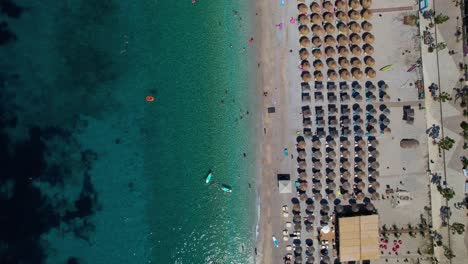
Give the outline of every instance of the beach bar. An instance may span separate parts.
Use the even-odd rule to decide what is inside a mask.
[[[344,217],[338,218],[339,230],[339,256],[340,262],[371,260],[375,260],[380,257],[379,244],[379,219],[378,215],[370,215],[366,216]]]
[[[278,181],[278,185],[279,193],[291,193],[292,191],[292,186],[290,176],[290,174],[278,174],[277,177]]]

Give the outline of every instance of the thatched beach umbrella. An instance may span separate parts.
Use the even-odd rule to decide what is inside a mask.
[[[348,27],[343,22],[339,22],[337,25],[338,32],[341,33],[348,33]]]
[[[339,21],[346,21],[348,17],[349,16],[345,13],[347,12],[339,11],[335,13],[336,17]]]
[[[323,3],[323,7],[324,9],[329,11],[333,11],[334,5],[329,1],[324,1]]]
[[[349,169],[351,167],[351,163],[348,161],[346,161],[342,163],[342,168],[347,169]]]
[[[312,12],[316,13],[320,13],[321,11],[321,7],[317,2],[313,2],[312,4],[311,2],[310,8]]]
[[[371,200],[378,200],[379,198],[379,194],[377,192],[373,192],[371,195]]]
[[[334,46],[336,45],[336,41],[334,37],[331,35],[326,35],[324,41],[325,39],[325,44],[328,46]]]
[[[339,56],[343,58],[343,59],[347,59],[343,57],[346,57],[349,53],[348,49],[344,46],[339,46],[338,49]]]
[[[368,32],[365,32],[363,35],[363,41],[367,44],[372,44],[375,40],[375,38],[372,33]]]
[[[365,71],[367,78],[375,78],[376,76],[376,72],[373,68],[369,67],[368,66],[365,70]]]
[[[307,155],[305,151],[301,151],[298,153],[298,157],[301,159],[305,159]]]
[[[300,41],[301,48],[305,47],[309,47],[311,43],[309,38],[305,36],[303,36],[302,38],[301,36],[299,43]]]
[[[372,210],[373,212],[375,208],[373,204],[371,203],[367,203],[365,207],[366,209],[367,210],[371,212]]]
[[[340,57],[338,60],[339,64],[341,68],[346,68],[350,67],[350,64],[347,58],[345,57]],[[347,50],[345,47],[344,49],[347,51]],[[346,56],[345,54],[344,56]]]
[[[315,71],[314,74],[314,80],[317,81],[323,81],[323,75],[321,71]]]
[[[350,0],[349,3],[349,7],[350,5],[351,9],[358,9],[362,6],[361,5],[359,0]]]
[[[361,24],[362,29],[367,32],[371,31],[373,29],[373,25],[369,22],[367,21],[363,21]]]
[[[360,24],[355,21],[353,21],[348,24],[349,29],[354,33],[361,33],[361,28]]]
[[[344,189],[349,191],[350,189],[351,191],[351,186],[349,182],[344,182],[346,183],[343,183],[341,187]]]
[[[361,190],[365,190],[363,189],[367,186],[366,185],[365,183],[361,181],[362,182],[360,182],[356,185],[357,189]]]
[[[336,173],[332,171],[331,171],[327,173],[327,178],[331,180],[334,180],[336,177]]]
[[[361,43],[361,36],[359,34],[353,33],[350,36],[350,42],[353,44],[357,45]]]
[[[301,77],[304,82],[310,82],[312,77],[310,73],[308,71],[304,71],[303,73],[302,71]]]
[[[333,190],[337,189],[336,188],[336,184],[333,182],[331,182],[327,184],[328,189]]]
[[[309,17],[305,14],[301,14],[298,16],[298,20],[300,24],[305,25],[309,24],[310,22]]]
[[[301,208],[300,203],[297,203],[293,205],[292,210],[294,214],[300,214]]]
[[[307,5],[303,4],[305,3],[301,3],[297,5],[297,6],[299,13],[304,14],[306,14],[308,12],[308,8]]]
[[[362,53],[362,49],[357,45],[352,45],[351,47],[351,51],[354,56],[360,56]]]
[[[365,163],[361,161],[357,163],[356,162],[355,167],[361,170],[364,170],[365,168]]]
[[[329,12],[325,12],[324,14],[323,12],[323,17],[324,21],[328,22],[329,23],[333,23],[334,21],[334,16],[333,14]]]
[[[322,195],[318,192],[319,193],[314,193],[314,195],[313,196],[315,201],[318,201],[322,199]]]
[[[323,20],[322,16],[320,14],[316,13],[312,13],[310,16],[310,20],[312,24],[321,24]]]
[[[321,180],[323,176],[321,172],[316,172],[313,174],[313,178],[316,180],[320,181]]]
[[[319,182],[316,182],[313,187],[313,188],[317,190],[321,190],[322,186],[323,185]]]
[[[344,208],[343,205],[339,204],[335,206],[335,209],[337,213],[339,213],[343,212]]]
[[[347,6],[346,5],[345,1],[341,0],[337,0],[335,3],[335,7],[339,10],[345,10]]]
[[[321,169],[322,165],[322,163],[320,162],[314,162],[313,165],[314,168],[317,169]]]
[[[324,32],[323,28],[319,25],[315,24],[316,25],[313,25],[311,29],[312,29],[312,32],[314,36],[322,36]]]
[[[308,26],[306,25],[302,25],[298,27],[300,28],[299,29],[300,35],[305,36],[310,33],[310,30]]]
[[[334,81],[338,78],[338,74],[333,70],[328,70],[327,74],[328,78],[330,81]],[[336,69],[336,66],[335,67]]]
[[[337,37],[337,41],[340,46],[344,46],[348,45],[349,41],[348,37],[342,34],[339,34]]]
[[[336,52],[334,48],[332,47],[326,47],[325,49],[325,53],[327,57],[332,57],[336,56]]]
[[[350,198],[350,194],[348,193],[344,193],[342,196],[343,200],[348,201]]]
[[[330,162],[328,162],[327,165],[328,168],[333,169],[336,167],[336,163],[332,161]]]
[[[366,175],[364,171],[360,170],[362,171],[358,171],[356,174],[356,177],[360,179],[364,179]],[[364,164],[363,168],[364,167],[365,168],[365,163],[361,163],[363,164]]]
[[[336,158],[336,152],[332,150],[329,152],[327,153],[329,154],[327,154],[330,159],[332,159]]]
[[[326,23],[324,26],[325,31],[329,34],[334,34],[336,30],[335,26],[334,26],[330,23]]]
[[[352,212],[356,212],[355,213],[359,211],[359,206],[356,204],[352,204],[351,207]]]
[[[366,9],[369,9],[370,8],[372,4],[372,0],[361,0],[362,7]]]
[[[314,49],[312,52],[312,56],[313,54],[314,58],[318,59],[322,58],[322,54],[323,55],[321,50],[319,49]]]
[[[365,56],[364,58],[364,62],[367,66],[371,67],[375,65],[375,60],[370,56]]]
[[[363,72],[358,68],[354,68],[351,70],[353,77],[353,78],[358,79],[362,79],[363,75]]]
[[[374,177],[372,178],[376,178],[380,177],[380,175],[379,171],[374,171],[372,172],[371,172],[370,176]]]
[[[338,66],[337,65],[336,61],[332,58],[328,58],[326,61],[328,68],[333,70],[334,69]]]
[[[362,67],[362,63],[360,59],[356,57],[352,57],[354,58],[351,58],[351,66],[354,68],[358,68]],[[355,47],[357,47],[356,45]]]
[[[344,149],[346,150],[341,151],[341,156],[345,158],[349,157],[350,153],[348,150],[347,151],[345,147]]]
[[[314,228],[311,224],[310,226],[306,226],[306,231],[310,233],[312,233],[314,230]]]
[[[352,10],[348,12],[348,15],[351,20],[359,20],[361,18],[361,14],[357,11],[356,10]]]
[[[361,12],[361,17],[362,15],[363,19],[368,20],[372,18],[373,14],[371,10],[369,9],[363,9]]]
[[[322,45],[322,41],[320,37],[316,36],[315,35],[312,39],[312,46],[316,48],[320,47]]]
[[[298,167],[303,170],[305,170],[307,167],[307,163],[305,162],[299,162]]]
[[[356,195],[356,199],[359,201],[363,201],[365,197],[365,194],[362,192],[358,192]]]
[[[296,223],[298,224],[294,225],[294,230],[297,231],[301,231],[302,229],[302,225],[300,223]],[[296,247],[296,250],[299,248],[301,247]]]
[[[305,60],[309,58],[309,51],[308,53],[307,49],[304,48],[299,51],[299,55],[301,60]]]
[[[376,181],[372,183],[371,182],[370,187],[375,190],[376,190],[380,187],[380,183]]]
[[[372,162],[370,165],[371,168],[376,170],[377,169],[379,168],[380,164],[379,163],[375,161],[376,162]]]
[[[307,189],[307,182],[301,182],[299,185],[298,189],[301,191],[305,192]]]
[[[341,69],[339,72],[341,78],[345,80],[349,80],[351,76],[348,70],[346,69]]]
[[[299,141],[297,144],[297,148],[301,149],[305,149],[306,145],[306,142],[303,140]]]
[[[315,70],[321,71],[323,68],[323,64],[321,60],[315,60],[313,64]]]
[[[367,55],[372,55],[374,53],[374,49],[373,46],[372,46],[369,44],[365,44],[364,46],[363,44],[364,53]]]
[[[300,214],[296,214],[297,215],[294,215],[293,220],[294,224],[295,222],[296,224],[301,222],[301,218]]]
[[[313,204],[309,204],[308,206],[307,204],[306,212],[313,212],[315,210],[315,206]],[[308,219],[308,220],[313,222],[313,218],[312,220],[309,216]]]
[[[303,60],[301,63],[301,68],[303,71],[307,71],[310,70],[310,64],[308,60]]]
[[[306,180],[307,178],[307,173],[306,172],[303,172],[299,173],[299,174],[298,178],[302,180]]]
[[[312,156],[313,157],[317,159],[320,159],[322,157],[322,153],[319,151],[317,151],[313,153]]]
[[[301,201],[306,201],[308,197],[306,193],[302,193],[299,198],[300,198]]]

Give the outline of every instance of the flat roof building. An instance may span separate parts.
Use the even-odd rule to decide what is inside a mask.
[[[370,260],[374,260],[380,258],[379,241],[379,220],[378,215],[370,215],[366,216],[344,217],[338,218],[339,232],[339,256],[340,262]]]

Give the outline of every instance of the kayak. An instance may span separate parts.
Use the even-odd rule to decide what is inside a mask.
[[[273,241],[275,247],[279,247],[279,243],[275,237],[274,236],[272,237]]]
[[[231,193],[232,191],[231,187],[230,187],[226,185],[221,185],[221,190],[228,193]]]
[[[206,184],[210,183],[210,182],[212,178],[212,172],[210,171],[205,180]]]

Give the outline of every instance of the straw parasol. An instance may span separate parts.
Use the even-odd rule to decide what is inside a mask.
[[[372,55],[374,53],[374,49],[372,45],[368,44],[364,44],[366,45],[363,45],[364,53],[367,55]]]
[[[299,51],[299,55],[301,60],[305,60],[309,58],[309,51],[308,53],[307,49],[304,48]]]
[[[327,184],[328,189],[333,190],[337,189],[336,188],[336,184],[333,182],[331,182]]]
[[[349,29],[354,33],[361,33],[361,28],[360,24],[354,21],[353,21],[348,24]]]
[[[312,46],[316,48],[321,46],[322,45],[322,41],[320,37],[316,36],[315,35],[312,39]]]
[[[293,205],[292,209],[293,213],[298,213],[300,214],[301,209],[300,204],[301,203],[297,203]]]
[[[349,182],[344,182],[346,183],[343,183],[341,187],[344,189],[349,191],[351,188],[351,186]]]
[[[301,3],[297,5],[297,6],[299,13],[304,14],[306,14],[308,12],[308,8],[307,5],[303,4],[305,3]]]
[[[328,46],[332,46],[336,45],[336,41],[334,37],[332,35],[329,35],[325,36],[324,40],[326,45]]]
[[[348,49],[344,46],[339,46],[338,48],[338,52],[341,58],[342,57],[346,57],[349,53]]]
[[[314,36],[319,36],[323,35],[323,31],[324,32],[322,27],[318,25],[314,24],[316,25],[313,25],[311,29],[312,29],[312,32]]]
[[[321,172],[316,172],[313,174],[313,178],[316,180],[321,180],[323,176]]]
[[[318,152],[314,152],[312,156],[315,158],[320,159],[322,156],[322,154],[319,150]]]
[[[341,69],[339,72],[341,78],[345,80],[349,80],[351,76],[348,70],[346,69]]]
[[[366,185],[365,183],[361,181],[361,182],[358,183],[356,187],[360,190],[365,190],[363,189],[367,186]]]
[[[375,65],[375,60],[370,56],[365,56],[364,58],[364,62],[367,66],[371,67]]]
[[[375,208],[373,204],[371,203],[367,203],[365,207],[367,209],[365,210],[372,211],[375,209]]]
[[[309,38],[305,36],[301,37],[299,41],[302,49],[304,47],[309,47],[311,43]]]
[[[350,0],[349,2],[349,6],[353,9],[358,9],[362,6],[361,5],[359,0]]]
[[[298,17],[299,23],[303,25],[309,24],[310,22],[309,17],[305,14],[300,14]]]
[[[342,163],[342,168],[347,169],[349,169],[351,167],[351,163],[348,161],[346,161]]]
[[[322,58],[322,51],[319,49],[314,49],[312,52],[312,56],[313,54],[314,58],[318,59]]]
[[[323,20],[322,16],[317,13],[312,13],[310,16],[310,20],[312,24],[321,24]]]
[[[362,17],[361,16],[359,12],[355,10],[352,10],[348,12],[348,15],[351,20],[358,20]]]
[[[356,57],[352,57],[354,58],[351,58],[351,64],[353,68],[358,68],[362,67],[362,63],[360,59]]]
[[[350,64],[347,58],[346,57],[342,57],[338,59],[338,62],[341,68],[347,68],[351,65]],[[348,50],[345,47],[346,51]]]
[[[378,169],[380,165],[376,160],[374,163],[373,161],[370,165],[371,168],[374,169]]]
[[[333,180],[336,178],[336,173],[332,171],[331,171],[329,172],[328,172],[326,176],[327,176],[328,179]]]
[[[346,201],[350,199],[350,194],[348,193],[344,193],[342,197],[344,201],[345,200]]]
[[[315,206],[312,204],[308,204],[310,205],[307,205],[306,211],[309,212],[313,212],[315,210]],[[308,219],[309,221],[313,221],[309,216]]]
[[[362,7],[366,9],[369,9],[370,8],[372,4],[372,0],[361,0]]]
[[[380,183],[376,181],[372,183],[371,183],[370,187],[375,190],[376,190],[380,187]]]
[[[301,25],[300,27],[299,25],[299,30],[300,34],[304,36],[310,33],[310,30],[308,26],[306,25]]]
[[[363,39],[366,44],[372,44],[375,40],[375,38],[372,33],[368,32],[365,32],[363,35]]]
[[[359,211],[359,208],[357,204],[352,204],[351,207],[352,212],[356,212],[355,213]]]
[[[328,162],[327,165],[328,168],[332,169],[336,167],[336,163],[332,161],[333,162]]]
[[[330,1],[325,1],[323,4],[323,8],[326,10],[331,11],[333,10],[334,6]]]
[[[354,68],[350,71],[352,72],[353,78],[357,79],[361,79],[363,76],[363,72],[358,68]]]
[[[301,163],[300,161],[298,165],[300,169],[305,170],[307,167],[307,163],[303,161]]]
[[[322,188],[322,184],[319,182],[317,182],[315,183],[313,188],[317,190],[320,190]]]
[[[305,159],[306,157],[307,156],[305,151],[301,151],[298,153],[298,157],[301,159]]]
[[[336,61],[332,58],[328,58],[326,61],[327,65],[328,68],[332,70],[335,69],[336,69],[337,65]]]
[[[358,192],[356,195],[356,199],[360,201],[364,200],[365,196],[366,195],[362,192]]]
[[[334,48],[332,47],[326,47],[325,49],[325,53],[327,57],[334,57],[336,54],[336,52]]]
[[[379,194],[377,192],[373,192],[371,195],[371,200],[378,200],[379,198]]]
[[[303,201],[307,200],[308,197],[306,193],[302,193],[299,198],[300,198],[301,201]]]
[[[337,37],[337,41],[340,46],[344,46],[348,45],[349,41],[348,37],[342,34],[339,34]]]
[[[330,23],[326,23],[324,26],[325,31],[329,34],[334,34],[336,30],[335,26],[334,26]]]
[[[375,78],[376,76],[376,72],[373,68],[369,67],[368,66],[365,70],[365,71],[367,78]]]
[[[337,30],[338,28],[339,33],[346,33],[348,32],[348,28],[343,22],[339,22],[337,25]]]
[[[346,13],[342,11],[339,11],[335,13],[337,19],[341,21],[345,21],[348,17]]]
[[[300,223],[301,221],[301,216],[299,214],[295,214],[297,215],[294,215],[293,220],[294,223]]]
[[[321,71],[315,71],[314,74],[314,80],[317,81],[323,81],[323,75]]]
[[[346,158],[349,157],[350,153],[348,150],[345,150],[341,152],[341,156]],[[349,120],[348,118],[347,120]]]
[[[373,14],[371,10],[369,9],[363,9],[361,12],[361,17],[362,15],[363,19],[368,20],[372,18]]]
[[[328,22],[329,23],[333,23],[334,21],[334,16],[333,14],[329,12],[325,12],[324,14],[323,12],[323,17],[324,21]]]
[[[351,47],[351,51],[354,56],[360,56],[362,53],[362,49],[357,45],[352,45]]]
[[[305,172],[300,172],[298,177],[300,178],[298,179],[305,180],[307,179],[307,173]]]
[[[352,44],[356,44],[356,45],[361,43],[361,36],[359,34],[353,33],[350,36],[350,41]]]
[[[336,212],[340,213],[343,212],[344,208],[343,205],[339,204],[335,206],[335,208]]]
[[[316,13],[320,13],[321,11],[321,7],[318,3],[314,2],[312,4],[311,2],[310,8],[312,12]]]
[[[367,21],[363,21],[361,24],[362,29],[367,32],[371,31],[373,29],[373,25],[369,22]]]
[[[314,199],[314,200],[318,201],[322,199],[322,195],[319,193],[314,193],[314,197],[313,195]]]
[[[303,226],[299,223],[298,222],[295,226],[294,224],[294,230],[297,231],[301,231],[302,227]],[[296,247],[296,250],[299,248],[301,247]]]
[[[321,60],[315,60],[313,64],[314,68],[314,69],[319,71],[323,69],[323,64]]]
[[[332,151],[329,152],[328,155],[329,158],[334,159],[336,156],[336,152],[332,150]]]
[[[346,9],[346,5],[345,1],[341,0],[337,0],[335,3],[335,7],[339,10],[344,10]]]
[[[303,73],[302,71],[301,77],[304,82],[310,82],[312,77],[310,73],[311,72],[305,71]]]
[[[328,70],[327,75],[329,80],[334,81],[338,78],[338,74],[333,70]],[[336,68],[336,64],[335,67],[333,68]]]
[[[302,140],[297,143],[297,148],[301,149],[305,149],[306,145],[306,142]]]
[[[310,64],[308,60],[303,60],[301,63],[301,69],[306,71],[310,70]]]
[[[374,178],[378,178],[380,175],[381,174],[377,171],[373,171],[370,175],[371,176]]]
[[[301,191],[305,192],[306,191],[308,186],[307,182],[301,182],[299,185],[298,189]]]
[[[313,166],[315,169],[320,169],[322,167],[322,163],[320,162],[315,162],[314,161]]]

